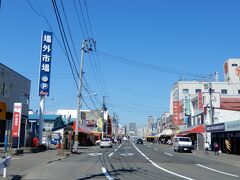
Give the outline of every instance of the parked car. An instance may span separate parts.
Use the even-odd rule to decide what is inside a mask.
[[[95,145],[100,145],[101,140],[96,140],[95,143]]]
[[[174,137],[173,142],[173,147],[174,151],[186,151],[191,152],[193,148],[192,146],[192,142],[190,138],[188,137]]]
[[[106,147],[112,148],[112,142],[110,138],[103,138],[100,142],[100,146],[101,148]]]
[[[138,138],[137,140],[137,144],[143,144],[143,139],[142,138]]]

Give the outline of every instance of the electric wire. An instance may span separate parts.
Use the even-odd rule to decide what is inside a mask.
[[[63,12],[67,27],[68,31],[72,46],[73,46],[73,48],[78,64],[79,65],[80,65],[79,60],[79,59],[76,49],[75,42],[74,44],[72,35],[68,21],[66,14],[66,13],[63,2],[62,0],[60,1],[61,3],[61,5]]]
[[[57,4],[55,0],[52,0],[54,8],[54,10],[57,20],[61,34],[64,45],[68,51],[70,55],[72,63],[73,63],[73,66],[75,70],[76,75],[77,73],[78,78],[80,78],[80,76],[77,69],[72,53],[69,45],[67,37],[65,31],[61,17]]]
[[[188,76],[192,76],[200,78],[209,78],[209,76],[207,75],[194,73],[190,72],[182,71],[170,68],[154,65],[141,62],[135,60],[122,57],[107,53],[106,52],[98,51],[99,56],[103,57],[103,58],[119,62],[133,66],[157,71],[170,73],[175,74],[185,75]]]
[[[57,21],[60,32],[64,46],[67,57],[68,62],[73,76],[75,84],[76,84],[76,87],[78,87],[77,81],[74,73],[70,59],[68,53],[64,38],[64,37],[60,23],[60,22],[57,10],[56,8],[57,8],[55,0],[52,0],[52,4],[54,9],[54,11]],[[79,78],[79,75],[78,76]]]

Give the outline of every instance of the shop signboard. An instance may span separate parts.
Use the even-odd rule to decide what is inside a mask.
[[[20,135],[20,130],[21,120],[22,104],[20,103],[14,103],[14,108],[13,117],[12,132],[12,137],[19,137]]]
[[[50,78],[51,65],[52,53],[52,36],[53,36],[52,32],[43,31],[41,39],[42,39],[40,59],[40,64],[39,83],[39,96],[45,96],[45,95],[49,96]]]
[[[207,125],[206,128],[206,132],[224,132],[225,130],[225,124],[223,123],[218,123],[220,124]]]
[[[185,115],[190,115],[191,114],[190,103],[190,97],[189,96],[185,96],[184,101],[184,107]]]
[[[225,122],[225,131],[240,131],[240,120],[236,120],[238,121]]]
[[[180,102],[178,101],[174,101],[173,104],[173,124],[175,125],[179,125],[180,123]]]
[[[204,93],[200,92],[198,94],[198,108],[199,110],[203,110],[203,94]]]

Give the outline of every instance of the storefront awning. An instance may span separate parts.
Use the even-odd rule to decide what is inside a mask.
[[[201,124],[202,125],[198,125],[190,127],[184,130],[180,131],[180,134],[184,134],[197,133],[201,133],[205,132],[205,125]]]
[[[240,98],[238,97],[234,98],[221,98],[220,104],[220,108],[222,109],[229,110],[240,111]]]
[[[86,126],[85,126],[81,124],[79,124],[78,132],[81,133],[87,134],[91,134],[91,129]],[[76,124],[75,126],[76,122],[73,122],[73,131],[75,131],[75,130]]]
[[[98,136],[102,134],[101,132],[97,131],[91,131],[91,135]]]
[[[169,136],[173,135],[173,131],[170,129],[164,129],[161,133],[157,134],[160,135],[157,137],[165,136]]]

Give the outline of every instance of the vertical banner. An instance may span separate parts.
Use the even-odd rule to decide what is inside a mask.
[[[41,49],[40,60],[40,64],[39,83],[39,96],[45,96],[45,95],[49,96],[50,82],[51,61],[52,49],[52,32],[43,31],[42,33],[41,42]]]
[[[13,119],[12,132],[12,137],[19,137],[20,135],[20,130],[21,120],[22,104],[20,103],[14,103]]]
[[[178,101],[174,101],[173,104],[173,124],[176,125],[180,125],[180,102]]]
[[[200,92],[198,94],[198,110],[203,110],[203,94],[204,93]]]

